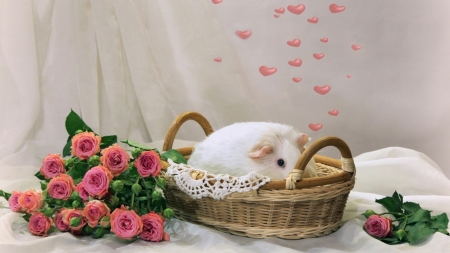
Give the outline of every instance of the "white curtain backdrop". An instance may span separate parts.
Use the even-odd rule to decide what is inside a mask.
[[[0,2],[0,161],[3,169],[13,166],[39,166],[39,159],[49,153],[61,152],[66,136],[63,121],[71,108],[80,114],[93,129],[103,135],[112,134],[142,142],[161,140],[174,117],[187,110],[195,110],[205,115],[216,129],[237,121],[275,121],[293,125],[315,139],[327,135],[338,136],[347,141],[355,155],[390,146],[399,146],[417,150],[428,155],[450,176],[448,156],[450,133],[450,105],[448,101],[450,76],[450,30],[448,14],[450,7],[449,1],[301,1],[265,1],[253,0],[239,1],[225,0],[216,5],[211,0],[193,1],[110,1],[102,0],[90,1],[20,0]],[[201,141],[203,133],[191,122],[181,129],[179,138]],[[288,5],[306,5],[305,11],[300,16],[289,12]],[[258,69],[262,66],[278,68],[275,74],[263,77]],[[332,88],[327,95],[318,95],[312,88],[328,85]],[[331,13],[328,7],[333,3],[347,7],[342,13]],[[234,33],[247,30],[253,32],[248,39],[241,39]],[[291,67],[288,62],[298,58],[302,60],[302,67]],[[322,129],[316,132],[307,128],[310,123],[323,125]],[[288,46],[286,41],[301,40],[300,47]],[[318,61],[311,56],[315,53],[324,53],[324,58]],[[315,25],[306,20],[313,17],[319,17]],[[359,51],[351,50],[353,44],[363,46]],[[338,110],[338,116],[329,116],[328,111]],[[286,10],[282,15],[274,11],[281,7]],[[293,81],[294,76],[303,79],[297,83]],[[326,37],[328,42],[318,41]],[[325,154],[336,154],[327,150]],[[222,62],[213,61],[220,57]]]

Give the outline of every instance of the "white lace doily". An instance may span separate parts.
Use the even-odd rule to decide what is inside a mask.
[[[184,192],[194,199],[199,199],[203,197],[211,197],[215,199],[223,199],[230,194],[236,192],[245,192],[258,189],[261,186],[269,182],[272,180],[268,177],[260,175],[254,172],[251,172],[244,176],[237,177],[233,177],[227,174],[215,174],[217,175],[210,174],[206,171],[194,168],[188,165],[175,163],[169,159],[168,161],[170,165],[167,170],[166,175],[173,177],[180,190]],[[190,177],[193,173],[202,175],[197,179]]]

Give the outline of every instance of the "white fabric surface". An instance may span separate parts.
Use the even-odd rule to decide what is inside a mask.
[[[236,236],[174,219],[167,222],[166,228],[171,236],[171,242],[151,243],[138,240],[130,244],[111,235],[99,240],[95,240],[88,237],[75,237],[67,233],[56,233],[46,238],[31,236],[27,231],[26,223],[18,214],[12,213],[5,209],[0,209],[4,215],[0,217],[0,252],[28,253],[33,252],[137,252],[316,252],[447,252],[450,247],[450,237],[438,233],[414,246],[406,244],[390,246],[376,240],[367,235],[362,229],[365,220],[361,214],[368,209],[372,209],[379,213],[383,211],[382,206],[374,202],[375,198],[380,198],[384,195],[391,195],[395,189],[404,196],[405,201],[418,202],[422,207],[433,211],[432,216],[444,212],[450,215],[450,182],[427,156],[412,150],[400,148],[387,148],[363,154],[355,158],[357,171],[357,181],[354,189],[350,194],[343,218],[344,225],[336,232],[324,237],[318,238],[297,240],[267,239],[255,239]],[[30,186],[38,187],[37,180],[28,180],[28,175],[21,174],[16,171],[9,171],[0,175],[0,188],[5,190],[20,189]],[[187,142],[180,141],[175,143],[185,147]],[[152,146],[157,147],[163,142],[159,142]]]

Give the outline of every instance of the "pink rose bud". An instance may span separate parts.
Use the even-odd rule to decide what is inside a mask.
[[[134,164],[136,167],[139,174],[143,177],[149,177],[150,175],[154,177],[158,176],[162,167],[160,161],[160,157],[155,151],[151,150],[149,151],[145,151],[141,153],[141,154],[136,160]]]
[[[101,162],[103,166],[104,166],[110,170],[113,176],[117,176],[121,174],[125,171],[127,170],[129,161],[130,161],[130,157],[126,151],[116,143],[116,144],[104,149],[101,153],[102,155],[100,159]]]
[[[378,215],[371,215],[367,220],[364,226],[368,234],[369,234],[376,237],[383,238],[392,236],[392,231],[393,229],[392,224],[392,220]]]
[[[105,216],[109,216],[110,214],[110,210],[104,202],[98,200],[94,200],[89,202],[88,202],[82,212],[82,214],[87,220],[89,226],[93,228],[96,227],[99,222],[99,220],[103,218]]]
[[[60,154],[48,154],[43,160],[42,164],[40,168],[40,172],[45,178],[46,179],[52,178],[66,172],[65,165],[65,161],[61,158]]]
[[[42,206],[44,201],[41,193],[36,191],[37,190],[28,190],[19,196],[18,201],[19,204],[21,208],[21,210],[28,212],[26,213],[31,213],[36,211],[40,209]]]
[[[84,184],[85,183],[81,182],[76,186],[76,190],[81,198],[84,200],[82,201],[88,201],[89,197],[89,193],[86,190],[84,186]]]
[[[158,242],[164,240],[170,240],[170,236],[164,231],[164,218],[152,211],[152,212],[142,216],[141,219],[143,224],[143,228],[142,232],[139,236],[141,239],[154,242]]]
[[[97,166],[90,169],[85,175],[82,181],[85,189],[90,195],[95,197],[102,198],[108,193],[108,188],[111,181],[113,177],[109,170],[105,167],[101,166]]]
[[[86,223],[86,219],[82,216],[82,210],[80,209],[65,209],[61,211],[62,219],[62,221],[66,224],[68,224],[71,231],[74,235],[79,235],[78,231],[79,232],[81,233],[81,230]],[[79,224],[76,226],[71,226],[71,220],[74,218],[79,218],[80,220]]]
[[[101,137],[95,135],[94,133],[90,132],[81,132],[83,133],[76,134],[72,139],[72,145],[71,147],[72,151],[72,155],[79,157],[82,161],[88,159],[98,153],[100,150]]]
[[[47,186],[48,193],[52,198],[66,200],[71,196],[72,192],[76,189],[74,185],[72,177],[66,174],[62,174],[58,176],[51,179]]]
[[[70,229],[68,224],[63,221],[63,214],[62,216],[61,212],[66,209],[62,208],[59,212],[55,213],[54,219],[53,221],[55,226],[59,231],[64,232],[68,231]]]
[[[11,211],[15,212],[19,212],[21,211],[21,207],[19,203],[19,198],[23,193],[19,191],[13,191],[8,201]]]
[[[52,219],[39,212],[36,212],[30,217],[28,225],[28,228],[31,234],[41,236],[46,236],[48,231],[50,230],[52,223]]]
[[[119,237],[125,239],[131,240],[134,237],[138,236],[142,231],[143,225],[140,217],[136,214],[134,210],[129,211],[122,205],[121,209],[116,208],[113,212],[110,217],[111,221],[111,231]]]

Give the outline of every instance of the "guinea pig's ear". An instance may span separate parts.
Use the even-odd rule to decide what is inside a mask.
[[[304,148],[305,144],[309,141],[309,138],[307,134],[301,133],[297,138],[297,142],[299,146],[303,153],[304,150]]]
[[[265,155],[269,154],[273,152],[273,148],[270,146],[265,145],[260,148],[255,150],[255,151],[250,152],[248,155],[250,158],[259,158],[264,156]]]

